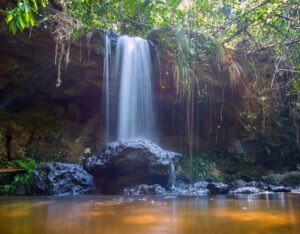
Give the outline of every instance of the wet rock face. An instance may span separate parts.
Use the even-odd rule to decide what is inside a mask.
[[[101,188],[101,193],[106,194],[121,194],[124,188],[141,184],[154,184],[158,183],[164,187],[167,187],[168,182],[171,171],[171,163],[176,163],[181,156],[180,154],[163,150],[158,146],[150,141],[142,140],[135,140],[128,142],[116,142],[108,143],[98,155],[87,157],[84,161],[84,167],[89,173],[93,175],[96,181],[96,185]]]
[[[124,195],[127,196],[132,196],[149,195],[162,195],[166,193],[166,191],[163,187],[158,184],[150,185],[143,184],[135,187],[129,188],[124,189]]]
[[[84,170],[81,165],[63,163],[53,162],[41,164],[34,170],[29,190],[29,194],[44,195],[74,195],[89,194],[94,190],[93,177]]]

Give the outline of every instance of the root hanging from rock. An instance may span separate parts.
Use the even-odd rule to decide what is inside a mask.
[[[62,82],[61,78],[61,74],[62,66],[67,67],[70,61],[69,56],[70,58],[70,53],[71,37],[74,30],[80,26],[79,22],[75,20],[65,12],[58,12],[55,16],[54,28],[53,35],[54,33],[55,47],[55,64],[57,67],[57,79],[56,86],[59,88]]]

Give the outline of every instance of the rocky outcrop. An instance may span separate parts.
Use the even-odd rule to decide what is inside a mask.
[[[148,185],[143,184],[138,186],[124,189],[123,193],[124,193],[125,196],[132,196],[149,195],[162,195],[166,193],[166,191],[162,186],[158,185],[160,184]]]
[[[96,185],[101,188],[101,192],[105,194],[111,194],[122,193],[123,189],[127,187],[140,185],[141,184],[155,184],[157,183],[164,187],[167,187],[171,171],[171,164],[176,163],[181,156],[180,154],[163,150],[158,146],[150,141],[142,140],[134,140],[136,141],[124,142],[118,142],[108,143],[98,155],[86,157],[84,161],[84,168],[95,177]]]
[[[40,164],[33,172],[32,177],[30,184],[28,193],[38,195],[76,195],[87,194],[91,193],[94,189],[93,179],[91,175],[86,172],[80,165],[54,162]]]

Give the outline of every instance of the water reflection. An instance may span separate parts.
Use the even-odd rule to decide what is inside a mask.
[[[282,234],[289,233],[297,233],[300,229],[300,195],[268,194],[257,196],[248,195],[230,197],[222,196],[190,198],[160,198],[146,197],[142,198],[106,197],[44,198],[35,199],[15,198],[0,198],[0,233],[10,234],[49,233],[59,234],[96,233],[140,233],[144,234],[151,233],[204,233],[208,234],[223,233],[238,234],[243,233],[278,233]]]

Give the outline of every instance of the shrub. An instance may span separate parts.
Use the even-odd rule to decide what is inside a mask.
[[[10,167],[15,167],[22,168],[27,170],[27,172],[23,174],[19,174],[15,176],[14,177],[12,181],[3,185],[0,185],[0,194],[12,194],[16,192],[20,187],[25,189],[28,185],[33,171],[36,167],[37,166],[37,162],[33,158],[29,157],[23,159],[19,159],[9,163]]]
[[[196,181],[205,179],[209,178],[216,182],[219,182],[223,181],[222,175],[221,175],[220,171],[216,168],[216,164],[215,163],[200,156],[193,156],[191,159],[187,157],[186,157],[180,161],[179,166],[183,171],[184,173],[189,175],[193,181]]]

